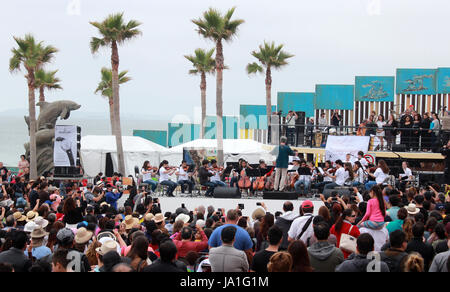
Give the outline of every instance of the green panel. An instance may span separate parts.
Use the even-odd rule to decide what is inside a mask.
[[[298,112],[305,112],[306,117],[313,117],[315,113],[314,108],[314,99],[315,93],[295,92],[279,92],[277,96],[277,105],[278,111],[281,111],[284,116],[291,110]]]
[[[164,147],[167,147],[167,131],[147,130],[134,130],[133,132],[133,136],[136,136],[141,137],[148,140],[160,145]]]
[[[240,129],[267,129],[267,122],[266,105],[240,105]],[[276,112],[276,107],[274,104],[272,107],[272,112]]]
[[[334,109],[343,110],[353,110],[354,104],[354,85],[316,85],[315,105],[315,109],[336,110]]]

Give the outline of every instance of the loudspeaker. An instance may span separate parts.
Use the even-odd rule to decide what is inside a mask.
[[[213,197],[216,198],[241,198],[241,193],[238,187],[216,187],[214,190]]]
[[[392,151],[395,152],[406,152],[406,145],[404,144],[394,144],[392,147]]]
[[[349,187],[341,187],[343,188],[336,187],[338,188],[330,189],[324,189],[323,196],[324,194],[325,199],[328,199],[334,191],[338,192],[339,196],[350,195]]]
[[[263,199],[282,200],[297,200],[298,198],[298,194],[294,192],[286,192],[268,191],[264,191],[263,194]]]
[[[297,141],[296,146],[303,145],[305,144],[305,133],[306,117],[306,113],[304,112],[297,112],[295,113],[299,116],[298,117],[296,121],[296,137],[297,135],[296,143]]]

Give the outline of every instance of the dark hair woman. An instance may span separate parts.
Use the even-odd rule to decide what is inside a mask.
[[[299,240],[295,240],[289,244],[288,249],[289,254],[292,256],[293,263],[292,266],[292,272],[312,272],[313,270],[310,263],[309,256],[307,250],[307,248],[303,241]]]
[[[343,211],[341,215],[336,221],[336,223],[332,226],[330,230],[330,234],[335,234],[337,241],[337,247],[340,247],[341,234],[348,234],[356,238],[361,234],[357,226],[354,226],[355,221],[356,217],[356,213],[353,209],[349,208]],[[352,253],[342,249],[343,254],[345,259]]]
[[[147,267],[148,249],[149,243],[148,239],[144,236],[139,236],[135,238],[134,238],[132,243],[131,248],[127,255],[127,257],[131,259],[131,263],[130,264],[133,269],[138,272],[142,271],[142,270],[146,265]]]
[[[269,246],[265,243],[269,242],[267,240],[268,231],[274,224],[274,215],[268,213],[263,217],[262,222],[259,228],[259,231],[256,237],[257,241],[256,250],[259,251],[259,250],[267,248]]]
[[[71,197],[70,197],[65,200],[63,208],[64,217],[63,218],[63,222],[69,225],[75,225],[83,221],[83,217],[82,210],[80,206],[80,202],[79,200],[75,200]],[[77,228],[75,227],[77,226],[72,226],[73,227]]]

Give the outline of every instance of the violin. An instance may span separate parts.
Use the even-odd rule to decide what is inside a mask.
[[[296,174],[291,175],[290,182],[290,184],[289,184],[291,188],[294,188],[295,184],[299,178],[299,174],[298,173],[294,173]]]

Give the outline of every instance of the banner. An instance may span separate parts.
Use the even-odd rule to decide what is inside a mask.
[[[346,154],[351,154],[351,160],[354,161],[356,160],[358,152],[362,151],[367,154],[369,146],[370,138],[369,136],[337,136],[329,135],[327,141],[325,150],[325,154],[326,160],[329,160],[334,163],[334,162],[339,159],[345,162],[346,158]]]
[[[54,167],[75,167],[77,159],[77,126],[68,126],[57,125],[55,128],[54,154]]]
[[[183,148],[183,160],[185,160],[186,161],[188,165],[194,165],[198,168],[202,166],[202,162],[203,160],[207,160],[211,161],[213,159],[217,160],[217,149],[215,148],[202,148],[187,147]]]
[[[355,101],[366,101],[389,102],[394,102],[394,77],[386,76],[355,76]]]

